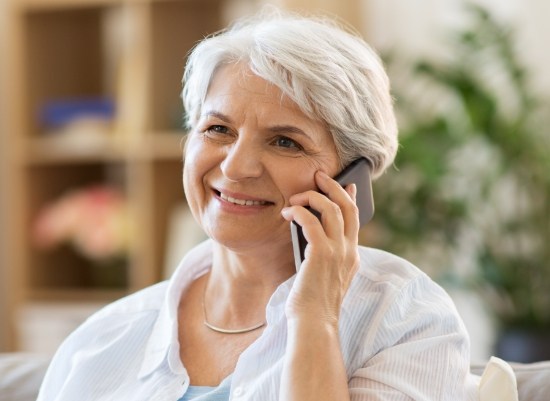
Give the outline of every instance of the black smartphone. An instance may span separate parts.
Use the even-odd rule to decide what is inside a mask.
[[[356,202],[359,210],[359,221],[361,227],[368,223],[372,218],[374,214],[374,203],[372,193],[372,186],[370,172],[370,162],[365,158],[359,158],[354,161],[338,174],[334,179],[344,187],[351,183],[355,183],[357,190]],[[293,221],[290,224],[294,255],[296,270],[298,271],[304,258],[307,242],[303,234],[301,226]],[[308,208],[313,214],[320,218],[319,213],[312,209]]]

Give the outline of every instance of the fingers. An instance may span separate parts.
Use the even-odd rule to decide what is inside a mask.
[[[355,202],[356,194],[356,187],[354,184],[348,185],[344,190],[341,185],[324,173],[319,171],[315,176],[316,184],[323,193],[312,191],[308,191],[295,195],[290,198],[291,205],[296,206],[308,206],[320,213],[322,226],[326,234],[330,238],[338,238],[342,236],[356,236],[358,232],[359,228],[358,210]],[[314,217],[310,212],[304,213],[305,209],[297,210],[291,206],[291,210],[286,214],[291,214],[293,218],[287,218],[287,221],[293,219],[303,227],[310,225],[314,226],[320,223],[310,217]]]
[[[327,195],[329,199],[336,203],[341,211],[344,222],[344,234],[347,236],[357,234],[359,227],[359,215],[356,200],[357,188],[355,184],[348,185],[345,189],[337,182],[321,171],[316,174],[316,181],[321,191]]]

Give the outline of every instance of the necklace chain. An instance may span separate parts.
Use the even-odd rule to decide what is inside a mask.
[[[229,329],[221,328],[212,324],[208,322],[206,310],[205,300],[206,288],[205,284],[205,290],[203,294],[203,298],[202,302],[203,308],[204,320],[203,322],[205,326],[213,331],[224,334],[240,334],[254,331],[265,326],[266,325],[266,321],[256,324],[252,326],[240,329]]]
[[[212,330],[219,333],[228,334],[240,334],[250,332],[258,329],[266,325],[265,321],[253,326],[247,328],[239,329],[226,329],[215,326],[211,324],[205,319],[203,323],[207,327]]]

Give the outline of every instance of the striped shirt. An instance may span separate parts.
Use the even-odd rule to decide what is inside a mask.
[[[442,401],[475,399],[474,381],[469,372],[469,341],[467,333],[449,296],[422,272],[407,261],[383,251],[360,247],[361,264],[343,301],[339,324],[341,349],[347,372],[351,400],[425,400]],[[179,356],[177,317],[178,304],[183,291],[195,280],[210,269],[213,243],[209,240],[190,251],[182,261],[169,281],[160,283],[115,302],[95,314],[67,338],[57,352],[48,370],[37,401],[118,401],[122,400],[177,401],[189,390],[189,378]],[[286,345],[287,328],[284,310],[286,300],[294,280],[295,275],[277,288],[266,307],[267,326],[262,335],[241,354],[231,378],[229,400],[277,401]]]

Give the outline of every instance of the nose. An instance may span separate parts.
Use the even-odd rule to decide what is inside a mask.
[[[233,181],[237,181],[249,178],[257,178],[263,173],[262,154],[261,149],[251,140],[247,139],[240,135],[239,138],[228,148],[224,159],[220,165],[221,170],[225,177]]]

